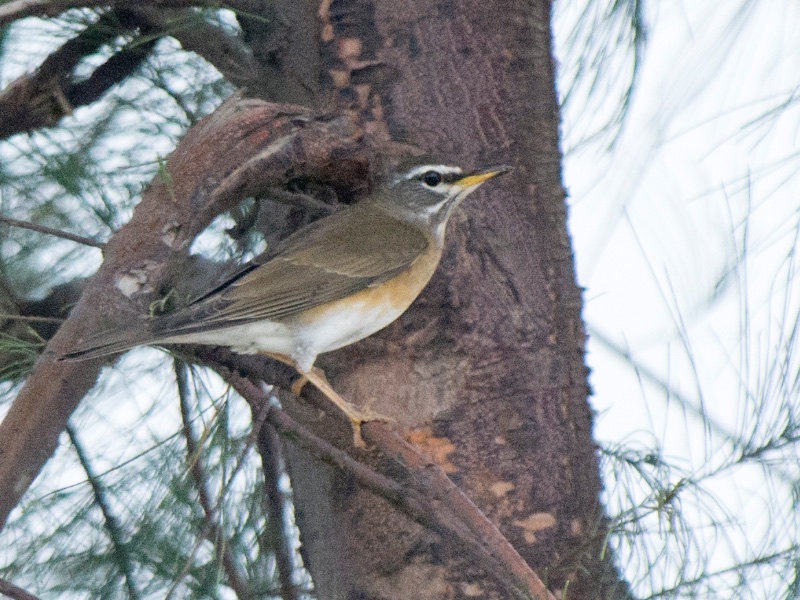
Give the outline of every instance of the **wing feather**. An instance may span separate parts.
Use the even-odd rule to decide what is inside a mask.
[[[426,249],[430,241],[417,228],[375,210],[367,210],[362,206],[355,206],[314,223],[286,239],[271,258],[262,263],[245,267],[240,273],[208,295],[183,309],[151,321],[151,332],[159,337],[207,331],[260,320],[288,320],[299,313],[342,298],[392,278],[410,266]]]

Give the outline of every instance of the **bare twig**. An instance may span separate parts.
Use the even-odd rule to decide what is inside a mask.
[[[10,314],[0,314],[0,319],[7,320],[13,320],[27,322],[49,323],[58,324],[62,323],[65,319],[52,317],[26,316]]]
[[[86,474],[94,495],[96,505],[100,508],[103,516],[105,528],[112,545],[114,555],[124,579],[129,598],[136,600],[141,596],[135,585],[132,564],[119,522],[113,512],[105,488],[93,470],[90,460],[78,438],[75,430],[71,424],[67,424],[66,431],[75,450],[80,463]]]
[[[238,598],[246,599],[251,597],[247,582],[241,573],[232,553],[230,545],[217,521],[217,511],[213,505],[207,483],[207,478],[200,456],[200,446],[196,439],[192,424],[189,403],[189,388],[187,378],[187,367],[185,363],[176,359],[174,365],[181,413],[184,438],[186,442],[187,460],[194,484],[197,490],[200,504],[206,519],[207,538],[213,543],[222,562],[227,578],[227,582]]]
[[[0,579],[0,594],[12,599],[13,600],[39,600],[39,598],[19,587],[1,578]]]
[[[280,488],[280,480],[282,473],[281,447],[277,433],[271,425],[259,427],[257,443],[261,458],[266,494],[265,502],[268,516],[268,534],[270,538],[270,545],[274,552],[281,590],[282,600],[297,600],[300,596],[299,590],[292,580],[295,567],[289,533],[286,528],[287,518],[287,502]],[[253,423],[259,423],[266,418],[269,405],[261,407],[261,415],[253,411]]]
[[[267,419],[280,433],[291,438],[293,442],[316,455],[321,459],[351,474],[364,487],[388,500],[400,511],[418,523],[444,536],[460,541],[460,548],[489,573],[515,597],[521,599],[556,600],[543,583],[495,526],[452,482],[440,468],[383,423],[371,422],[364,425],[365,438],[384,452],[386,456],[399,456],[396,466],[408,471],[404,486],[371,469],[312,433],[280,409],[270,406]],[[253,382],[218,366],[218,371],[251,406],[254,412],[260,412],[269,399]]]
[[[85,245],[102,249],[106,244],[89,238],[31,222],[16,219],[0,215],[0,222],[5,223],[11,226],[30,230],[45,234],[54,236]]]

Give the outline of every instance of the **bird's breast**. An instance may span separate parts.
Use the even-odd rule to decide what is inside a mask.
[[[367,337],[389,325],[404,313],[422,291],[432,277],[441,256],[441,249],[434,247],[414,261],[407,270],[388,280],[367,288],[347,298],[324,304],[304,313],[300,319],[308,347],[313,347],[317,354],[337,349]]]

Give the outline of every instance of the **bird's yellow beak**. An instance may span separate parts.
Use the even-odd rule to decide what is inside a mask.
[[[486,168],[473,172],[455,181],[454,185],[462,188],[466,188],[481,184],[490,179],[498,175],[506,173],[512,170],[512,167],[503,165]]]

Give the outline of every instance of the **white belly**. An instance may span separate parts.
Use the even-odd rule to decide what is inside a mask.
[[[316,354],[328,352],[342,347],[365,338],[385,327],[395,320],[403,311],[393,306],[372,306],[365,302],[357,302],[341,308],[337,307],[327,310],[323,318],[311,324],[307,324],[302,327],[300,337],[301,345],[314,350]]]
[[[375,307],[363,302],[344,307],[329,308],[322,317],[310,323],[265,321],[233,326],[218,330],[175,336],[163,341],[167,343],[191,343],[226,346],[239,353],[250,354],[262,352],[278,354],[290,357],[303,372],[310,370],[317,355],[340,348],[369,336],[391,323],[403,312],[392,306]]]
[[[271,321],[262,321],[246,324],[236,325],[222,329],[175,336],[164,341],[170,343],[181,343],[215,345],[229,347],[238,353],[250,354],[265,352],[292,356],[297,345],[296,337],[285,323]]]

